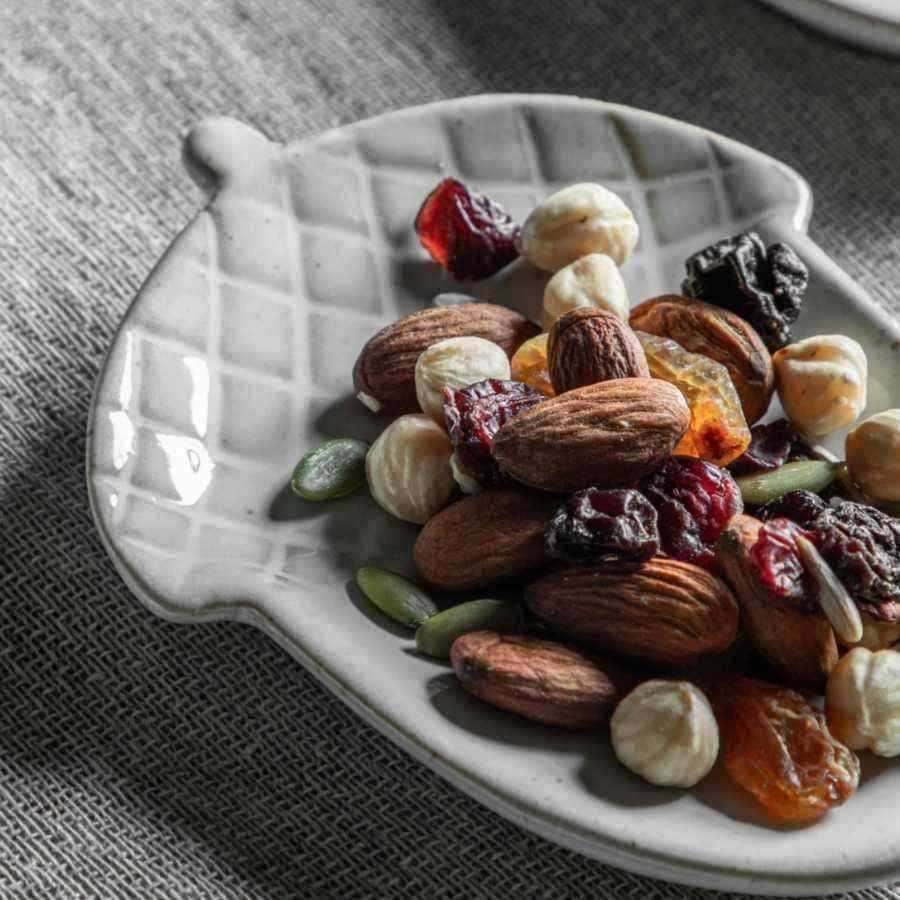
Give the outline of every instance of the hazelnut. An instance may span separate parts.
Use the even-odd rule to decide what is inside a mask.
[[[544,291],[542,321],[544,330],[549,331],[558,319],[575,308],[584,307],[593,307],[609,311],[624,321],[628,319],[630,303],[624,282],[617,266],[609,256],[601,253],[592,253],[578,259],[556,272],[548,282]]]
[[[715,717],[706,696],[694,684],[684,681],[651,680],[641,684],[621,701],[613,714],[610,725],[613,749],[622,764],[652,784],[690,788],[707,775],[715,763],[719,748],[719,733]]]
[[[580,183],[566,187],[546,198],[533,210],[524,223],[519,239],[519,251],[536,266],[547,271],[555,272],[583,256],[594,253],[606,254],[618,265],[622,265],[635,247],[638,239],[639,229],[632,213],[619,196],[598,184]]]
[[[429,417],[419,414],[408,414],[398,418],[385,429],[369,450],[366,459],[366,474],[372,496],[385,510],[400,519],[422,525],[448,503],[455,489],[455,484],[450,465],[452,447],[446,432]]]
[[[900,409],[890,409],[869,417],[854,428],[847,436],[845,448],[846,461],[850,478],[872,499],[878,501],[900,501]]]
[[[443,387],[462,388],[489,378],[510,379],[510,364],[506,353],[499,345],[480,337],[465,336],[445,339],[433,344],[420,354],[415,365],[415,382],[416,394],[421,410],[442,426],[444,422],[443,409]]]
[[[868,749],[877,755],[887,757],[900,756],[900,653],[893,650],[882,650],[874,652],[858,646],[841,658],[831,673],[826,687],[826,713],[828,725],[834,737],[854,750]]]
[[[799,430],[812,437],[820,437],[851,424],[856,420],[866,404],[867,360],[862,347],[851,338],[840,335],[819,335],[791,344],[776,352],[773,357],[778,393],[788,418]]]

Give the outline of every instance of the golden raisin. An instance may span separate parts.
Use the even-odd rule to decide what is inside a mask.
[[[772,821],[785,824],[807,823],[818,819],[833,807],[843,804],[856,791],[860,773],[859,761],[855,754],[830,734],[823,714],[816,710],[797,692],[741,676],[723,683],[716,692],[715,705],[719,722],[724,766],[730,777],[740,786],[753,795]]]
[[[555,392],[549,375],[547,353],[548,333],[541,333],[523,343],[514,354],[511,360],[511,379],[521,382],[549,397],[555,396]]]
[[[723,466],[742,455],[749,445],[751,437],[738,395],[727,369],[722,364],[703,355],[689,352],[671,339],[638,331],[652,376],[671,383],[682,392],[691,410],[692,418],[690,427],[675,450],[675,454],[696,457]]]

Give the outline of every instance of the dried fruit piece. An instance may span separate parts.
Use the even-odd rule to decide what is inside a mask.
[[[764,521],[780,517],[789,519],[805,529],[811,529],[814,522],[827,506],[826,502],[816,494],[803,490],[798,490],[785,493],[781,497],[766,504],[758,511],[758,517]]]
[[[738,606],[730,589],[719,579],[704,569],[666,557],[654,557],[636,569],[632,566],[570,566],[552,571],[531,584],[526,591],[526,602],[532,613],[566,638],[616,654],[626,655],[652,664],[681,667],[694,665],[702,658],[720,653],[730,647],[738,633]]]
[[[725,465],[743,454],[750,442],[750,431],[745,420],[739,398],[726,368],[708,357],[687,351],[673,340],[640,332],[636,333],[644,349],[651,375],[675,386],[684,396],[691,410],[691,425],[674,451],[678,454],[702,458],[718,465]]]
[[[483,485],[497,484],[503,480],[492,454],[493,439],[502,425],[519,413],[544,400],[543,395],[524,384],[509,380],[489,379],[461,389],[445,388],[443,404],[444,419],[455,453],[457,464],[466,474]]]
[[[375,566],[363,566],[356,572],[356,583],[365,596],[383,613],[400,624],[415,628],[439,611],[428,594],[410,581],[394,573]]]
[[[889,409],[868,418],[853,429],[846,437],[846,461],[850,477],[874,501],[900,502],[900,409]]]
[[[555,393],[550,377],[548,367],[548,334],[542,333],[531,338],[522,344],[511,359],[511,376],[513,380],[522,382],[545,396],[552,397]]]
[[[743,318],[721,307],[690,298],[669,294],[647,300],[632,310],[629,320],[632,328],[674,340],[687,351],[704,355],[724,365],[740,398],[744,415],[749,424],[756,422],[767,411],[774,389],[774,374],[770,354],[755,329]]]
[[[558,320],[549,333],[547,354],[550,377],[557,394],[599,382],[620,378],[649,377],[650,373],[642,346],[633,331],[621,319],[607,311],[583,306],[570,312]]]
[[[716,542],[731,518],[742,511],[742,502],[737,484],[727,471],[699,459],[671,457],[641,483],[640,489],[657,510],[660,539],[663,551],[674,558],[708,568],[714,568]]]
[[[820,460],[807,460],[788,463],[774,470],[738,478],[737,483],[745,504],[762,505],[776,500],[784,494],[795,491],[820,492],[833,482],[841,468],[841,464]]]
[[[760,583],[772,594],[782,600],[789,600],[799,607],[812,611],[818,608],[811,580],[808,576],[796,543],[797,536],[807,534],[794,523],[784,518],[774,518],[764,523],[758,532],[756,541],[750,550],[750,559]]]
[[[810,706],[798,692],[747,678],[736,678],[725,683],[715,696],[714,705],[719,722],[724,768],[736,783],[751,794],[774,822],[797,824],[814,821],[824,815],[828,810],[845,802],[857,788],[860,772],[859,762],[855,754],[830,734],[823,715]]]
[[[306,453],[294,469],[290,484],[293,492],[304,499],[315,502],[346,496],[366,484],[365,460],[369,447],[365,442],[349,438],[338,438],[327,441]]]
[[[435,261],[459,280],[475,280],[488,277],[519,256],[515,243],[520,228],[500,205],[485,195],[471,191],[457,179],[444,178],[427,196],[416,216],[415,229],[421,244]]]
[[[500,632],[515,631],[521,627],[523,618],[521,609],[518,604],[492,599],[478,599],[459,604],[432,615],[420,625],[416,632],[416,647],[419,652],[439,659],[448,659],[454,641],[461,636],[474,631],[489,630]]]
[[[688,425],[689,411],[681,393],[671,385],[652,379],[630,378],[603,382],[574,390],[550,399],[518,415],[501,428],[494,440],[493,452],[501,470],[524,484],[551,492],[566,493],[590,486],[615,487],[632,484],[666,459]]]
[[[651,680],[639,685],[619,703],[610,722],[612,744],[615,754],[622,764],[652,784],[686,788],[694,786],[707,775],[715,763],[719,749],[718,726],[712,709],[704,693],[693,684],[683,681]]]
[[[591,253],[578,259],[556,272],[547,283],[543,297],[542,323],[545,331],[549,331],[560,317],[577,308],[599,308],[614,314],[623,321],[628,320],[629,301],[626,288],[618,267],[610,257],[600,253]]]
[[[736,476],[745,476],[776,469],[789,461],[796,461],[815,457],[814,453],[807,443],[802,439],[786,419],[779,419],[767,424],[754,426],[751,430],[751,441],[745,453],[729,464],[728,469]]]
[[[758,233],[748,232],[718,242],[688,258],[685,263],[687,275],[681,289],[687,296],[703,300],[731,311],[745,319],[754,327],[770,350],[777,350],[790,341],[790,326],[797,319],[809,279],[807,267],[787,244],[772,244],[767,251]]]
[[[552,642],[528,637],[499,634],[493,631],[477,631],[462,636],[455,641],[451,650],[451,663],[460,682],[466,690],[487,703],[544,724],[576,730],[594,728],[606,722],[630,679],[617,668],[601,666],[577,650]]]
[[[545,534],[545,546],[548,556],[573,562],[644,562],[659,552],[659,534],[657,528],[657,513],[652,505],[639,491],[631,489],[613,490],[601,490],[593,487],[574,493],[557,512],[548,525]]]

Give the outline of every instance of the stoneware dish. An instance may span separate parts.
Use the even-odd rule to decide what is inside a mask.
[[[599,860],[640,873],[698,885],[763,893],[819,894],[900,877],[900,831],[895,827],[900,768],[865,762],[866,776],[857,797],[815,827],[785,831],[765,827],[715,776],[691,793],[650,787],[618,766],[604,736],[563,734],[515,719],[462,694],[448,668],[416,655],[411,641],[372,612],[350,585],[354,567],[366,560],[409,572],[415,530],[384,515],[364,492],[327,506],[295,500],[286,485],[297,458],[328,435],[373,439],[382,426],[351,394],[351,366],[362,344],[378,327],[454,288],[418,248],[411,224],[420,201],[443,174],[453,173],[499,200],[520,220],[545,193],[573,181],[598,180],[621,194],[637,214],[642,240],[625,273],[633,301],[679,288],[684,256],[716,239],[755,226],[769,239],[788,240],[808,263],[813,275],[798,333],[846,332],[866,347],[872,373],[869,413],[899,401],[898,330],[804,233],[811,212],[810,188],[792,169],[752,149],[695,127],[637,110],[571,97],[510,95],[461,99],[394,113],[285,146],[232,119],[204,120],[186,138],[185,159],[192,176],[210,192],[208,204],[175,240],[149,277],[121,324],[97,384],[90,425],[88,463],[91,504],[103,541],[126,583],[149,609],[170,620],[193,623],[230,618],[259,626],[369,722],[446,779],[515,823]],[[513,286],[527,302],[529,284]]]

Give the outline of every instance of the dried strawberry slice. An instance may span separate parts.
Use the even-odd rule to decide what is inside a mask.
[[[415,229],[420,242],[435,262],[451,273],[458,280],[478,280],[490,276],[516,258],[518,254],[515,243],[520,227],[502,207],[485,195],[471,191],[461,182],[453,178],[445,178],[427,196],[415,219]]]

